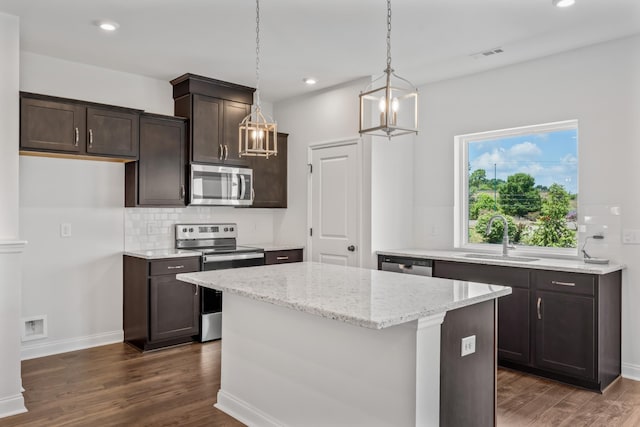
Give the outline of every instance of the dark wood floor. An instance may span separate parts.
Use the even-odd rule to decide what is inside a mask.
[[[194,344],[143,354],[125,344],[116,344],[36,359],[22,362],[22,373],[25,401],[29,412],[0,420],[0,426],[27,426],[31,427],[70,426],[242,426],[242,424],[213,407],[220,382],[220,342],[205,344]]]
[[[0,420],[0,426],[100,426],[243,426],[235,420],[213,407],[219,385],[220,341],[204,344],[195,344],[142,354],[126,345],[117,344],[24,361],[22,374],[26,402],[29,412]],[[498,426],[640,426],[640,382],[623,379],[616,382],[602,395],[512,371],[500,369],[498,375]]]

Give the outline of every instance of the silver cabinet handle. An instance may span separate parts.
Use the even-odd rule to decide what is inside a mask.
[[[251,201],[253,202],[255,198],[255,192],[252,186],[251,193]]]
[[[89,129],[89,147],[92,148],[93,140],[93,133],[92,129]]]
[[[569,286],[571,287],[576,286],[576,284],[572,282],[553,281],[552,281],[551,283],[555,285],[565,286]]]
[[[278,256],[277,255],[276,260],[287,260],[290,258],[287,256]]]
[[[198,287],[198,285],[194,285],[195,287],[195,296],[199,295],[198,294],[199,285]]]
[[[185,186],[183,185],[181,185],[180,198],[183,199],[185,198]]]
[[[180,265],[176,266],[168,266],[167,268],[171,270],[174,269],[180,269],[184,268],[184,265]]]
[[[76,146],[77,147],[79,143],[79,131],[78,127],[75,127],[75,142],[74,146]]]
[[[223,149],[223,145],[221,144],[219,144],[219,151],[218,149],[219,157],[218,155],[220,161],[221,160],[223,159],[223,153],[224,153]]]
[[[540,296],[537,301],[537,315],[539,320],[543,319],[542,318],[541,313],[541,307],[542,299]]]
[[[228,158],[228,145],[225,144],[224,147],[224,159],[227,160]]]

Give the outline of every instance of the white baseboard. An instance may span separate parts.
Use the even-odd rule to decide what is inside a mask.
[[[231,394],[220,389],[217,394],[217,403],[213,406],[243,423],[250,426],[260,426],[279,427],[283,425],[283,423],[279,422],[267,414]]]
[[[24,404],[24,400],[22,394],[18,394],[7,398],[0,399],[0,418],[8,417],[14,415],[22,413],[27,412],[27,410]]]
[[[640,365],[635,365],[627,363],[623,363],[622,366],[622,377],[633,380],[638,381],[640,381]]]
[[[26,345],[22,345],[21,352],[21,360],[26,360],[58,354],[73,351],[85,349],[98,346],[122,342],[124,338],[124,334],[122,330],[115,331],[74,338],[51,341],[40,343],[30,343]]]

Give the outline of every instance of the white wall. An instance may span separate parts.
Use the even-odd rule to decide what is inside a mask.
[[[20,340],[21,260],[24,243],[15,241],[19,237],[18,217],[18,165],[19,109],[18,97],[19,77],[19,18],[0,13],[0,80],[0,267],[0,418],[26,411],[21,391]]]
[[[37,357],[122,340],[122,252],[126,249],[135,249],[174,245],[172,228],[167,222],[213,221],[237,221],[240,228],[240,241],[244,243],[270,243],[273,239],[273,211],[262,209],[195,208],[173,209],[124,209],[124,165],[116,163],[76,160],[28,157],[22,156],[20,160],[20,231],[30,242],[26,253],[24,270],[22,316],[48,315],[48,338],[25,342],[22,347],[22,358]],[[24,91],[140,109],[150,112],[171,115],[173,111],[172,86],[168,82],[26,52],[21,52],[20,90]],[[72,238],[60,238],[60,223],[71,223]],[[147,222],[163,229],[147,234]],[[17,108],[12,123],[18,124]],[[17,147],[17,135],[11,145]],[[17,91],[14,100],[17,105]]]
[[[640,36],[605,43],[475,75],[425,86],[421,90],[421,132],[416,141],[414,166],[415,170],[414,211],[415,247],[450,249],[453,244],[454,135],[572,119],[579,119],[579,222],[587,226],[587,235],[606,226],[604,243],[589,243],[593,253],[629,265],[623,276],[623,374],[640,379],[640,313],[636,308],[640,303],[640,288],[636,286],[640,278],[640,246],[621,245],[621,228],[640,229],[640,196],[636,188],[640,180],[640,169],[637,164],[640,153]]]
[[[274,236],[278,241],[305,245],[307,241],[308,195],[308,152],[311,145],[337,141],[361,139],[358,133],[358,94],[370,83],[370,78],[364,78],[355,81],[274,104],[275,118],[281,131],[289,133],[288,148],[288,168],[289,198],[288,209],[277,214],[274,221]],[[383,138],[363,137],[361,144],[362,183],[360,231],[361,235],[360,262],[363,267],[375,267],[375,250],[410,245],[412,223],[413,170],[411,160],[413,153],[413,144],[411,136],[390,141]]]

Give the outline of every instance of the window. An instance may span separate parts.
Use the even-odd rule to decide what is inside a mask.
[[[578,135],[577,120],[456,136],[456,219],[455,242],[457,247],[480,248],[502,242],[503,226],[500,221],[494,223],[490,234],[486,235],[487,225],[492,215],[501,214],[507,219],[510,241],[520,249],[567,254],[577,254],[578,170]]]

